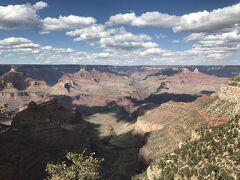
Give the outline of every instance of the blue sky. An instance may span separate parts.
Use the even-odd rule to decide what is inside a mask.
[[[57,0],[33,1],[15,0],[14,2],[10,0],[2,0],[0,3],[0,64],[12,63],[17,64],[93,64],[126,65],[130,65],[193,64],[205,65],[216,64],[240,64],[239,54],[240,50],[240,5],[239,1],[224,1],[214,0],[210,1],[176,0],[163,1],[149,0],[123,0],[119,1],[113,0]]]

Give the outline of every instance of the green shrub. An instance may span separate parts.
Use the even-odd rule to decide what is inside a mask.
[[[231,82],[227,85],[234,86],[238,86],[238,83],[234,82]]]
[[[3,80],[0,80],[0,89],[3,89],[7,87],[7,83]]]
[[[48,163],[47,166],[46,171],[49,175],[48,179],[51,180],[92,180],[99,179],[100,177],[100,166],[103,159],[95,158],[93,153],[89,155],[85,155],[85,150],[84,152],[79,154],[68,152],[66,156],[67,158],[70,162],[70,164],[65,162],[55,164],[51,163]]]
[[[2,106],[0,106],[0,120],[3,119],[11,119],[15,114],[16,112],[17,111],[8,107]]]
[[[240,82],[240,75],[236,76],[233,80],[233,81],[238,82]]]

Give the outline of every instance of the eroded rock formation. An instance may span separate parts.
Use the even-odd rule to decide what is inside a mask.
[[[6,130],[0,132],[0,139],[1,143],[0,154],[0,180],[23,179],[42,179],[45,175],[46,162],[56,160],[61,160],[67,151],[75,151],[80,152],[85,148],[89,146],[89,139],[86,133],[86,126],[78,122],[82,121],[80,112],[67,108],[60,104],[55,100],[51,100],[51,101],[38,104],[34,102],[30,102],[27,108],[17,113],[17,115],[13,118],[12,125]],[[79,128],[74,129],[72,125],[73,123]]]

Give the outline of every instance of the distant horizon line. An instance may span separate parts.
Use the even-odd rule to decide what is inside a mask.
[[[214,65],[215,64],[205,65],[194,65],[196,64],[184,65],[179,64],[177,65],[111,65],[95,64],[0,64],[0,66],[20,66],[24,65],[35,66],[104,66],[121,67],[139,67],[143,66],[147,67],[151,67],[168,66],[240,66],[240,64],[238,65],[231,64],[227,65],[218,64]]]

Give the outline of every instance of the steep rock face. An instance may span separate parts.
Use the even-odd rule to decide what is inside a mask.
[[[170,67],[146,67],[141,69],[140,69],[137,71],[131,74],[131,77],[135,79],[141,80],[145,80],[152,77],[160,76],[165,77],[169,77],[179,72],[178,68]]]
[[[52,100],[39,104],[37,104],[33,101],[30,102],[27,108],[20,112],[16,114],[16,115],[13,120],[12,125],[17,128],[21,128],[36,127],[39,125],[44,124],[55,124],[57,125],[63,123],[67,123],[72,122],[75,118],[75,113],[73,110],[66,107],[58,103],[56,99],[52,99]]]
[[[194,84],[214,84],[218,83],[222,84],[226,79],[217,78],[216,76],[205,74],[198,71],[198,69],[193,70],[195,71],[190,71],[189,69],[185,68],[184,67],[180,73],[176,74],[169,79],[176,80],[181,80],[179,79],[183,80],[179,82],[186,82]]]
[[[137,74],[134,74],[134,78],[133,85],[135,89],[132,96],[137,99],[144,99],[152,94],[169,93],[180,94],[203,95],[211,95],[218,91],[222,85],[227,81],[227,78],[220,78],[213,75],[209,75],[201,72],[197,69],[193,71],[189,70],[189,68],[184,68],[180,69],[176,68],[172,69],[161,69],[155,72],[155,70],[151,73],[147,74],[145,77],[139,76],[138,78]]]
[[[30,97],[29,93],[25,92],[20,92],[16,90],[12,89],[14,90],[9,91],[5,91],[5,90],[0,92],[0,96],[1,100],[8,104],[10,104],[15,103],[13,102],[19,99],[19,98]]]
[[[47,87],[47,85],[45,81],[41,80],[36,80],[29,78],[28,77],[25,81],[27,82],[27,87],[30,88],[36,88],[43,87]]]
[[[95,70],[86,70],[82,69],[76,73],[70,74],[66,74],[62,76],[57,84],[50,89],[50,94],[59,95],[63,95],[79,97],[74,103],[82,104],[82,102],[86,102],[88,105],[92,102],[96,101],[95,106],[97,106],[100,104],[106,104],[110,101],[112,101],[125,96],[130,96],[130,94],[134,88],[130,84],[130,80],[128,77],[115,74],[107,72],[102,72]],[[66,88],[66,83],[69,88]]]
[[[235,86],[228,85],[224,86],[221,88],[219,93],[218,96],[221,100],[225,100],[233,103],[239,103],[240,101],[240,87],[236,86]]]
[[[146,144],[140,149],[139,154],[139,159],[145,164],[147,164],[153,160],[164,155],[166,153],[171,152],[176,148],[177,148],[179,143],[191,137],[191,132],[195,129],[207,123],[206,120],[200,113],[197,109],[197,105],[193,103],[177,103],[171,102],[162,105],[154,109],[149,111],[142,116],[139,117],[135,125],[136,130],[141,133],[145,133],[146,139]]]
[[[21,90],[26,89],[27,83],[25,81],[26,77],[22,72],[18,72],[13,69],[11,69],[11,70],[0,77],[3,80],[8,83],[11,83],[16,89],[20,89]]]
[[[37,105],[34,101],[30,102],[27,108],[17,113],[12,122],[12,127],[23,130],[29,133],[33,139],[34,139],[52,146],[61,148],[79,146],[74,143],[79,143],[78,137],[79,133],[76,132],[75,134],[66,130],[65,127],[71,126],[71,124],[81,122],[81,115],[77,110],[76,112],[60,104],[55,100],[51,100]]]
[[[152,68],[154,69],[150,68],[145,68],[143,69],[142,69],[131,74],[131,77],[138,80],[143,80],[149,77],[153,76],[157,74],[160,74],[162,69],[163,68]]]
[[[227,86],[223,86],[220,91],[218,95],[219,99],[225,101],[225,102],[229,102],[232,106],[233,110],[232,108],[232,116],[234,116],[240,113],[240,88],[239,86],[225,85]],[[228,108],[230,108],[229,106]]]
[[[1,91],[0,95],[2,99],[9,99],[15,97],[20,94],[20,95],[24,95],[21,93],[15,92],[11,92]],[[29,95],[25,94],[23,94],[27,96]]]
[[[43,93],[38,92],[24,91],[17,91],[13,89],[11,90],[1,91],[0,93],[0,97],[4,99],[16,98],[15,99],[18,97],[30,97],[35,98],[33,97],[44,98],[46,95]]]
[[[134,105],[134,103],[129,99],[125,97],[104,96],[92,95],[79,95],[78,97],[73,99],[72,104],[79,106],[80,106],[82,112],[84,116],[87,116],[91,114],[109,111],[112,111],[116,113],[121,117],[125,117],[127,120],[129,117],[129,120],[135,117],[138,113],[137,114],[138,107]]]
[[[42,179],[46,176],[45,171],[47,162],[59,160],[61,161],[67,151],[71,151],[80,152],[84,149],[89,146],[89,137],[87,136],[86,125],[79,123],[81,120],[81,115],[77,110],[76,112],[63,106],[53,99],[51,101],[38,104],[32,101],[25,110],[18,112],[16,116],[13,118],[12,125],[6,130],[0,132],[0,142],[5,145],[0,147],[0,180],[25,179]],[[78,129],[75,129],[72,125],[73,122]]]
[[[99,82],[108,81],[112,82],[121,80],[122,78],[119,76],[111,73],[105,72],[101,72],[94,69],[88,71],[84,69],[81,69],[81,70],[75,73],[71,74],[66,74],[62,76],[59,80],[59,82],[69,82],[69,81],[74,84],[86,84],[93,85],[99,83]]]
[[[0,78],[1,79],[8,83],[12,84],[13,87],[19,90],[24,90],[30,87],[45,87],[47,86],[45,81],[41,80],[35,80],[30,77],[27,76],[27,74],[20,72],[15,71],[17,70],[11,69],[10,71],[2,75]]]
[[[32,100],[37,101],[35,102],[40,102],[48,100],[49,98],[46,93],[42,92],[34,91],[31,90],[31,91],[28,90],[20,91],[16,89],[12,88],[10,89],[5,89],[1,91],[0,92],[0,96],[1,100],[0,104],[7,104],[15,108],[21,108],[27,106],[28,103]]]
[[[48,161],[50,160],[49,154],[44,147],[41,146],[34,141],[30,141],[25,134],[15,130],[9,130],[4,132],[1,132],[0,137],[1,144],[0,151],[1,156],[0,157],[0,180],[27,179],[43,179],[45,174],[44,170]]]
[[[199,97],[196,101],[189,103],[179,103],[173,102],[165,103],[158,107],[148,111],[138,118],[135,124],[135,130],[140,133],[145,134],[145,145],[140,149],[139,154],[139,158],[144,164],[148,164],[152,161],[163,156],[166,153],[170,153],[179,146],[179,143],[187,139],[191,138],[193,131],[205,125],[212,127],[225,123],[227,120],[225,116],[219,116],[217,117],[211,116],[211,114],[202,107],[207,103],[212,102],[215,98],[205,96],[207,97]]]
[[[217,97],[206,105],[205,110],[209,112],[212,116],[216,117],[220,117],[223,116],[227,118],[231,118],[240,113],[240,89],[239,76],[236,77],[228,82],[223,86],[221,88],[219,92]]]
[[[196,105],[193,103],[179,103],[171,102],[163,104],[162,105],[158,107],[148,111],[142,116],[138,117],[135,128],[137,131],[145,133],[148,132],[159,130],[172,125],[179,123],[183,125],[184,126],[186,126],[182,124],[183,123],[185,124],[190,123],[193,118],[191,118],[192,115],[197,116],[199,113],[196,108]],[[191,120],[187,120],[190,116]]]
[[[46,94],[47,89],[47,85],[45,81],[41,80],[32,79],[28,74],[11,69],[11,70],[0,76],[0,80],[2,80],[7,83],[7,87],[3,88],[5,89],[0,89],[0,97],[2,101],[1,103],[6,104],[8,104],[16,108],[20,108],[30,102],[30,100],[38,101],[45,100],[47,97],[47,92]]]

